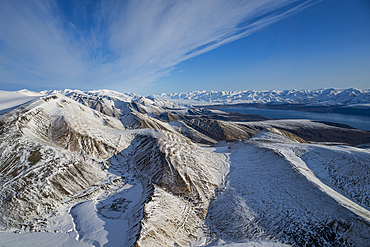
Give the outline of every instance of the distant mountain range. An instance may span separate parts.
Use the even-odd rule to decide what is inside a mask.
[[[252,90],[236,91],[196,91],[188,92],[153,95],[151,96],[163,100],[169,100],[178,103],[189,105],[204,105],[225,104],[229,105],[236,104],[272,104],[276,105],[287,104],[302,104],[308,106],[343,106],[361,108],[370,108],[370,89],[357,89],[353,88],[345,89],[337,89],[332,88],[328,89],[306,90],[287,90],[281,91],[277,90],[259,91]]]

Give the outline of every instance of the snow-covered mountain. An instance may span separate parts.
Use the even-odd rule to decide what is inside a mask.
[[[61,94],[71,98],[78,102],[82,103],[100,111],[104,107],[109,109],[103,109],[107,115],[113,115],[117,113],[121,115],[126,113],[128,111],[125,111],[127,107],[136,108],[134,109],[138,111],[144,113],[160,112],[164,110],[158,108],[171,108],[178,107],[178,105],[170,101],[157,99],[157,98],[141,96],[133,93],[120,93],[115,91],[109,90],[105,90],[85,91],[65,89],[66,90],[53,90],[41,91],[40,94],[46,95]],[[115,108],[119,112],[114,112]]]
[[[262,91],[249,90],[241,91],[197,91],[177,93],[153,95],[153,97],[165,100],[170,100],[174,102],[190,105],[228,104],[255,103],[260,103],[264,104],[268,103],[275,104],[303,104],[313,106],[320,106],[324,105],[329,106],[345,106],[363,104],[368,104],[370,101],[370,89],[357,89],[353,88],[347,89],[332,89],[304,90],[288,90],[280,91],[276,90]],[[367,105],[363,105],[364,108]]]
[[[307,120],[267,120],[262,117],[231,113],[215,110],[182,107],[167,100],[103,90],[84,92],[76,90],[34,92],[24,91],[16,93],[0,92],[5,96],[0,104],[0,170],[0,246],[253,246],[370,246],[370,185],[367,178],[370,174],[370,132],[349,128],[344,126]]]
[[[29,104],[12,110],[1,116],[0,176],[1,190],[0,226],[2,231],[40,231],[50,233],[57,231],[65,234],[68,242],[76,238],[84,243],[103,245],[111,240],[125,243],[129,246],[139,243],[145,247],[156,241],[159,246],[173,245],[173,240],[183,245],[200,237],[199,230],[206,215],[209,202],[213,196],[216,188],[222,181],[227,173],[228,165],[224,155],[213,153],[203,149],[175,131],[141,129],[131,130],[133,126],[125,125],[118,118],[114,118],[87,107],[61,94],[53,94],[36,100]],[[98,232],[86,232],[86,227],[95,227],[81,214],[96,215],[96,210],[100,211],[100,217],[104,217],[108,220],[117,219],[113,224],[128,225],[122,234],[114,234],[107,239],[108,231],[102,229]],[[156,228],[168,230],[164,232],[151,232]],[[84,201],[94,201],[93,206],[85,205]],[[176,220],[185,219],[182,223]],[[98,222],[99,217],[94,216]]]
[[[333,147],[306,143],[293,135],[273,128],[268,128],[249,139],[238,142],[227,149],[218,146],[215,151],[229,154],[231,168],[227,179],[220,192],[211,203],[206,221],[212,231],[225,241],[239,242],[254,238],[265,240],[277,239],[286,243],[293,243],[297,246],[368,246],[370,241],[369,228],[369,212],[368,194],[369,184],[366,177],[369,172],[369,164],[370,152],[359,149],[342,146]]]

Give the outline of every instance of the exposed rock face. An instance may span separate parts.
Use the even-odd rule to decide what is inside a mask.
[[[105,160],[115,156],[125,156],[130,167],[143,187],[142,198],[132,212],[128,245],[151,246],[155,243],[160,246],[187,245],[201,236],[201,229],[211,199],[214,195],[214,191],[228,173],[228,165],[225,155],[206,151],[173,130],[171,126],[158,120],[134,111],[121,119],[113,118],[86,107],[61,95],[46,96],[28,106],[11,111],[1,117],[0,154],[1,190],[0,205],[1,229],[17,228],[38,229],[47,226],[47,220],[63,205],[68,207],[82,201],[93,199],[95,195],[112,186],[119,188],[122,184],[123,178],[106,171],[110,163]],[[121,150],[131,150],[121,154]]]
[[[370,143],[370,132],[362,130],[356,129],[338,124],[312,121],[308,120],[270,120],[268,121],[247,122],[241,123],[244,126],[251,128],[257,128],[264,129],[270,127],[276,128],[282,130],[287,131],[307,141],[316,142],[327,142],[342,143],[348,145],[354,146],[367,143]]]
[[[17,122],[19,131],[32,139],[50,146],[57,146],[78,153],[82,152],[93,157],[105,159],[115,154],[120,147],[119,136],[116,136],[113,129],[123,130],[125,128],[119,120],[89,109],[91,108],[84,107],[63,96],[49,96],[42,99],[46,102],[40,102],[38,106],[33,107],[22,114]],[[105,137],[107,131],[113,139]]]
[[[108,116],[117,117],[121,116],[123,114],[127,113],[131,111],[129,103],[120,101],[111,102],[107,99],[99,97],[87,95],[75,94],[68,96],[77,102],[81,103],[86,106],[104,114]],[[120,106],[119,108],[116,106]]]
[[[121,118],[120,119],[122,123],[126,128],[131,129],[159,129],[174,132],[174,131],[168,124],[161,122],[161,121],[143,114],[137,112],[133,112],[131,113],[126,115]]]
[[[179,246],[188,246],[190,241],[195,241],[201,237],[199,230],[203,223],[203,219],[196,214],[196,209],[192,203],[180,197],[175,196],[156,186],[155,185],[151,201],[146,204],[144,208],[144,217],[141,223],[141,229],[140,236],[136,243],[136,246],[153,246],[153,244],[160,246],[174,246],[175,243]]]
[[[136,150],[133,156],[134,169],[146,192],[142,196],[147,198],[145,206],[137,209],[137,215],[143,214],[143,218],[138,217],[133,228],[134,232],[129,235],[139,237],[131,240],[130,244],[137,242],[139,246],[150,246],[150,243],[156,242],[160,246],[171,246],[175,243],[184,246],[200,237],[199,229],[207,213],[209,202],[214,195],[214,191],[227,174],[228,166],[224,155],[206,151],[177,134],[160,131],[154,137],[146,136],[138,136],[132,143]]]
[[[111,96],[104,93],[104,91],[89,92],[85,92],[77,91],[69,90],[71,91],[60,91],[57,93],[63,94],[68,97],[80,103],[104,114],[110,116],[118,118],[131,112],[134,111],[145,114],[150,113],[159,114],[163,112],[162,107],[166,106],[165,102],[154,99],[150,99],[145,97],[132,94],[122,94],[114,92]]]
[[[42,226],[46,224],[45,217],[53,213],[58,204],[63,203],[67,197],[71,197],[75,196],[76,192],[86,189],[93,183],[101,181],[106,175],[101,169],[102,164],[91,160],[86,160],[79,155],[63,151],[57,148],[45,145],[37,140],[45,141],[48,136],[49,130],[40,135],[40,139],[34,140],[23,135],[16,125],[18,118],[24,123],[25,119],[21,117],[25,110],[19,110],[2,117],[2,127],[3,132],[0,136],[0,185],[1,183],[0,194],[0,227],[23,227],[27,225],[30,229]],[[41,124],[38,129],[35,125],[34,127],[40,131],[45,130],[45,124]]]
[[[173,129],[180,133],[184,136],[187,137],[193,141],[197,143],[207,144],[211,145],[217,143],[217,141],[206,135],[201,133],[193,128],[187,125],[182,121],[175,121],[170,123]]]
[[[181,115],[169,112],[164,112],[162,113],[157,117],[161,120],[165,122],[171,122],[181,120],[185,118]]]
[[[184,118],[189,120],[192,119],[199,118],[203,118],[215,120],[230,121],[260,121],[266,120],[270,119],[263,116],[252,114],[246,114],[235,112],[226,112],[212,109],[195,107],[192,107],[188,109],[184,115]]]
[[[274,128],[270,127],[266,128],[268,129],[265,129],[266,131],[274,133],[282,136],[283,137],[288,139],[293,142],[302,143],[308,143],[305,140],[287,131]]]
[[[194,119],[185,121],[185,123],[201,133],[206,135],[218,141],[224,140],[228,141],[238,139],[245,139],[249,138],[260,131],[260,129],[247,127],[237,124],[222,121],[218,120],[214,120],[199,118],[201,119]]]

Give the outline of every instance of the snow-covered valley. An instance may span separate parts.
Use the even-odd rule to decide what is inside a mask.
[[[307,120],[266,120],[262,117],[228,113],[216,110],[186,107],[168,99],[127,94],[104,90],[85,92],[74,90],[9,93],[0,103],[0,210],[0,246],[238,246],[370,246],[370,184],[368,180],[370,173],[370,132]]]

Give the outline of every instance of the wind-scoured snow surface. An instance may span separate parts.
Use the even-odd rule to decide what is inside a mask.
[[[15,92],[4,91],[0,91],[0,114],[2,114],[18,106],[28,102],[32,100],[41,96],[42,95],[41,93],[37,93],[26,90],[23,90]]]
[[[212,231],[225,241],[244,241],[251,238],[266,240],[278,239],[283,242],[303,246],[368,246],[370,242],[370,217],[368,195],[370,185],[367,179],[369,175],[370,153],[366,150],[342,146],[332,147],[303,143],[276,129],[269,128],[249,139],[233,145],[228,149],[220,150],[230,154],[230,172],[226,181],[220,192],[212,202],[208,212],[207,221]]]
[[[303,104],[311,106],[320,106],[324,105],[329,106],[350,106],[355,107],[359,104],[363,107],[369,107],[367,105],[370,101],[370,89],[357,89],[351,88],[349,89],[330,89],[308,90],[287,90],[281,91],[277,90],[261,91],[248,90],[242,91],[197,91],[177,93],[153,95],[153,97],[165,100],[170,100],[177,103],[192,105],[227,104],[254,103],[274,103]]]
[[[338,138],[344,137],[343,131],[355,131],[310,121],[291,121],[231,122],[203,118],[224,112],[199,110],[199,114],[169,101],[106,90],[83,92],[76,90],[29,92],[3,94],[8,98],[4,102],[14,101],[0,117],[0,246],[238,246],[370,246],[370,167],[370,153],[368,149],[336,145],[320,145],[288,132],[293,130],[297,134],[318,130],[338,132]],[[185,114],[192,114],[193,118],[182,118]],[[198,143],[215,144],[212,148]],[[306,137],[318,138],[314,132]],[[165,112],[167,121],[160,121]]]

